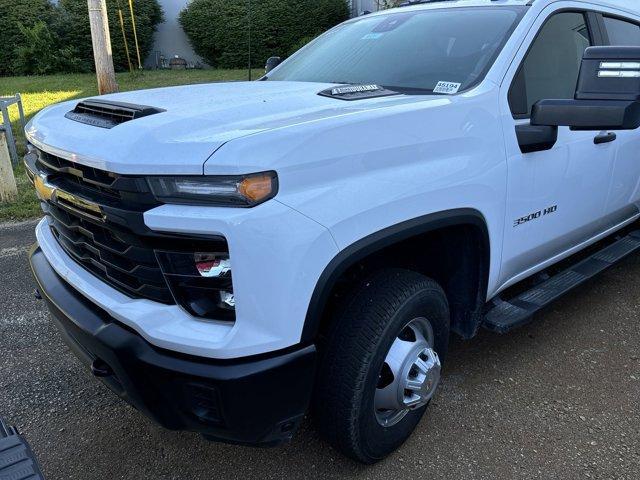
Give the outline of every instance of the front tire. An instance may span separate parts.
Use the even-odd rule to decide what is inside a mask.
[[[339,451],[360,462],[371,464],[384,458],[400,446],[411,434],[423,415],[439,383],[440,363],[446,354],[449,338],[449,309],[445,293],[436,282],[415,272],[398,269],[387,269],[377,273],[360,285],[346,303],[345,308],[335,314],[320,368],[314,410],[320,432]]]

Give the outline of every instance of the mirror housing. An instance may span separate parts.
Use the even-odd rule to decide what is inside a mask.
[[[573,100],[542,100],[534,105],[530,123],[535,126],[568,126],[575,130],[633,130],[640,127],[640,47],[590,47],[584,53],[576,94]]]
[[[530,153],[551,150],[556,143],[558,138],[558,127],[552,126],[536,126],[528,124],[516,125],[516,136],[522,153]]]
[[[277,56],[273,56],[268,59],[265,66],[265,73],[267,74],[277,67],[279,65],[283,62],[282,58]]]
[[[597,100],[543,100],[534,105],[532,115],[531,124],[537,126],[569,126],[573,130],[601,131],[606,130],[633,130],[640,127],[640,102]]]
[[[640,101],[640,47],[614,47],[591,47],[586,50],[583,57],[575,100],[613,100]]]

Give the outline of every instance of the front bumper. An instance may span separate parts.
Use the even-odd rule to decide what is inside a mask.
[[[136,333],[109,316],[106,312],[81,295],[55,272],[38,246],[34,246],[30,256],[31,267],[39,289],[67,343],[78,356],[110,389],[163,427],[173,430],[187,430],[201,433],[210,438],[233,443],[271,445],[289,440],[297,428],[309,404],[315,374],[316,360],[315,346],[287,350],[275,355],[268,355],[232,360],[214,360],[166,351],[151,345]]]

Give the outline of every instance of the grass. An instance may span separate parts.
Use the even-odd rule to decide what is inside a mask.
[[[24,109],[27,121],[44,107],[62,101],[97,95],[97,82],[94,74],[9,77],[0,77],[0,96],[6,96],[18,93],[22,95]],[[117,74],[117,80],[121,91],[127,91],[167,86],[226,81],[243,80],[247,79],[247,71],[239,70],[190,70],[186,71],[151,71]],[[32,188],[25,176],[24,168],[20,165],[14,169],[18,186],[19,193],[17,201],[10,203],[0,203],[0,221],[15,221],[28,219],[40,216],[40,208]],[[19,155],[24,154],[24,134],[19,124],[17,108],[13,106],[10,110],[12,128],[18,144]],[[254,74],[254,79],[264,72],[256,70]]]

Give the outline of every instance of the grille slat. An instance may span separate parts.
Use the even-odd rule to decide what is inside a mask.
[[[115,177],[107,173],[100,175],[96,174],[94,169],[90,167],[85,167],[49,154],[39,150],[38,161],[38,168],[52,178],[59,178],[70,183],[74,183],[85,190],[93,190],[99,193],[108,195],[113,198],[120,198],[120,193],[118,189],[114,188]]]
[[[133,263],[126,257],[122,257],[96,247],[86,240],[70,236],[62,229],[57,228],[56,231],[76,252],[86,251],[90,254],[92,259],[96,260],[107,267],[152,283],[154,283],[161,274],[161,269]]]
[[[154,265],[156,261],[155,255],[152,250],[125,243],[116,238],[111,231],[107,231],[103,228],[74,217],[59,208],[53,208],[47,205],[47,211],[51,218],[55,220],[57,228],[79,233],[87,238],[91,242],[99,248],[128,258],[134,262]]]
[[[53,205],[48,205],[50,227],[55,237],[66,252],[79,263],[96,275],[130,296],[146,298],[163,303],[173,303],[173,298],[167,286],[158,263],[152,250],[145,250],[129,246],[120,251],[123,246],[114,240],[114,247],[95,241],[96,232],[100,227],[93,225],[88,229],[78,224],[81,222],[88,223],[78,218],[75,223],[68,226],[58,220],[62,216],[67,213]],[[106,239],[108,231],[100,233]],[[137,255],[130,255],[135,250]],[[73,234],[74,230],[81,233]]]
[[[141,217],[144,211],[158,204],[142,179],[131,177],[124,177],[72,162],[39,150],[35,166],[37,171],[47,176],[47,182],[60,190],[49,202],[43,202],[43,210],[47,216],[52,233],[62,248],[78,263],[93,274],[120,291],[134,298],[144,298],[163,303],[171,304],[175,303],[156,257],[154,249],[140,232],[134,232],[130,228],[141,223],[133,220],[133,216]],[[110,207],[115,213],[110,220],[106,212]],[[90,206],[82,204],[90,201]],[[128,223],[127,215],[132,216]]]
[[[99,185],[105,188],[111,188],[117,177],[112,174],[104,172],[98,173],[99,171],[91,167],[87,167],[52,155],[40,150],[38,161],[50,173],[52,172],[72,175],[86,181]]]
[[[55,236],[68,254],[87,269],[124,293],[133,294],[137,297],[143,297],[163,303],[173,303],[172,298],[167,288],[148,284],[140,283],[137,279],[111,268],[88,255],[76,251],[70,247],[64,238],[62,238],[54,233]]]

